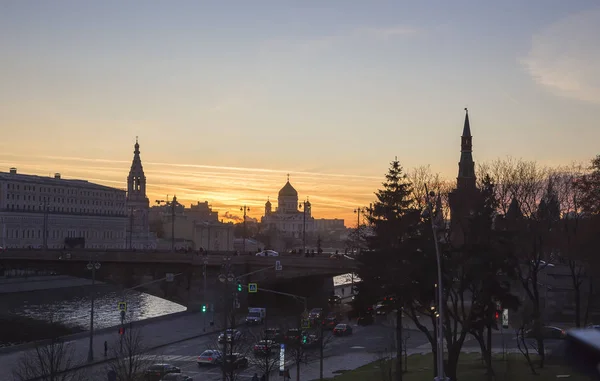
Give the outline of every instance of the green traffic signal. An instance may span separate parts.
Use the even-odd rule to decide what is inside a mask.
[[[237,287],[237,291],[240,292],[242,291],[242,284],[239,282],[238,281]]]
[[[202,312],[205,313],[207,309],[206,306],[207,305],[202,305]]]
[[[304,335],[302,337],[302,344],[306,344],[307,342],[307,337],[308,336]]]

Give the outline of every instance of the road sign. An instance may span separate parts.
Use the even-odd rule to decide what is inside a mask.
[[[311,324],[309,319],[302,319],[302,323],[301,326],[303,329],[307,329],[311,328]]]
[[[124,312],[128,311],[127,310],[127,303],[125,302],[118,302],[118,310]]]
[[[508,313],[508,309],[504,309],[502,315],[502,327],[505,329],[509,328]]]
[[[166,273],[166,282],[173,282],[174,278],[174,274],[172,273]]]
[[[249,283],[248,286],[248,292],[251,293],[257,293],[258,289],[257,283]]]
[[[282,373],[285,369],[285,344],[282,343],[280,346],[279,366],[280,373],[281,371]]]
[[[279,260],[275,262],[275,269],[276,271],[280,271],[282,270],[282,266],[280,261]]]

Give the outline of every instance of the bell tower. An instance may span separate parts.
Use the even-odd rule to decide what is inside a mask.
[[[127,181],[127,211],[129,218],[127,233],[127,248],[144,248],[148,245],[148,241],[150,232],[149,227],[149,200],[146,194],[146,179],[141,161],[138,138],[136,136],[136,142],[134,146],[134,155]]]

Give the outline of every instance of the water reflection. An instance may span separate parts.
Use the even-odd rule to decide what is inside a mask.
[[[75,287],[77,288],[47,290],[7,295],[0,299],[10,313],[40,320],[59,322],[69,327],[77,327],[85,330],[89,329],[91,298],[91,287]],[[111,285],[96,285],[95,290],[94,327],[98,329],[118,325],[120,321],[120,314],[117,303],[123,300],[127,302],[127,320],[136,321],[187,310],[184,306],[147,294],[129,290],[125,295],[118,289]]]

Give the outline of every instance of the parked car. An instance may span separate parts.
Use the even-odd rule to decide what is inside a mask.
[[[146,381],[159,381],[166,375],[172,373],[181,373],[181,369],[172,365],[163,363],[161,364],[156,364],[152,365],[146,370],[144,374]]]
[[[224,368],[228,370],[235,369],[240,369],[248,367],[248,360],[246,357],[239,353],[234,353],[230,355],[226,355],[224,358],[224,365],[223,363]]]
[[[221,361],[222,355],[220,351],[214,350],[206,350],[199,356],[198,357],[197,362],[199,366],[206,365],[213,365],[217,364]]]
[[[243,338],[242,337],[242,333],[238,330],[234,329],[227,329],[225,332],[220,334],[218,338],[218,342],[221,343],[225,342],[226,339],[228,341],[226,342],[238,341]]]
[[[333,334],[337,336],[343,336],[352,335],[352,328],[350,325],[346,324],[337,324],[333,330]]]
[[[191,376],[184,374],[171,373],[166,375],[160,380],[163,381],[193,381],[193,379]]]
[[[280,328],[269,328],[265,330],[265,339],[273,341],[276,343],[282,343],[284,339],[284,336]]]
[[[275,342],[271,340],[261,340],[255,344],[253,348],[253,351],[255,355],[265,355],[272,354],[276,352],[279,346],[280,345]]]
[[[265,250],[256,254],[256,256],[261,257],[278,257],[279,255],[279,253],[275,251],[271,250]]]
[[[332,305],[342,304],[341,303],[342,300],[341,297],[337,295],[333,295],[329,297],[328,303]]]

